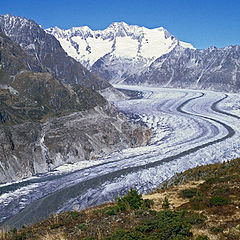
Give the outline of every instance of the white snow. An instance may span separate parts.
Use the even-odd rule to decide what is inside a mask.
[[[141,27],[136,25],[129,25],[123,22],[117,22],[112,24],[104,30],[93,31],[88,26],[80,27],[75,27],[67,30],[63,30],[57,27],[46,29],[45,31],[55,36],[59,41],[64,50],[72,57],[83,64],[85,67],[89,68],[99,59],[107,54],[123,59],[132,59],[134,61],[139,58],[149,65],[157,58],[169,52],[178,44],[185,48],[194,48],[191,44],[180,41],[168,33],[169,32],[162,27],[153,29],[149,29],[145,27]]]
[[[136,39],[132,39],[130,36],[126,36],[124,37],[116,37],[115,46],[115,48],[114,55],[123,57],[128,58],[132,58],[136,56],[137,56],[138,48],[138,42]]]

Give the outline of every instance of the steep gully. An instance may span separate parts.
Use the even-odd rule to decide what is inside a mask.
[[[157,157],[160,152],[152,151],[133,155],[129,154],[119,159],[114,159],[88,168],[70,173],[50,176],[48,175],[22,182],[0,187],[0,194],[6,194],[11,191],[17,191],[21,188],[30,188],[29,192],[20,194],[15,198],[0,204],[1,222],[11,227],[15,226],[18,227],[24,224],[36,221],[47,216],[51,213],[63,208],[68,203],[74,205],[72,199],[82,200],[82,205],[80,208],[88,207],[88,203],[79,197],[79,196],[88,194],[89,205],[93,205],[106,200],[113,199],[116,195],[130,187],[126,184],[125,189],[117,189],[117,192],[112,191],[110,198],[94,200],[94,194],[89,193],[89,190],[99,191],[100,188],[108,183],[116,182],[116,179],[120,179],[124,176],[142,171],[148,169],[155,168],[190,154],[214,144],[222,142],[234,136],[235,130],[227,124],[217,119],[199,114],[195,114],[193,109],[191,112],[183,110],[189,103],[205,97],[205,93],[197,93],[198,96],[190,97],[185,93],[183,102],[178,103],[179,99],[176,101],[179,106],[175,107],[175,103],[163,102],[169,110],[169,114],[176,114],[171,112],[171,108],[175,109],[180,114],[199,119],[200,118],[220,126],[225,129],[226,133],[222,136],[218,138],[190,148],[183,150],[176,154],[151,162],[143,162],[144,159]],[[229,97],[226,95],[212,103],[210,107],[212,111],[234,118],[239,119],[239,116],[217,109],[217,104]],[[220,129],[215,126],[211,126],[213,136],[218,136]],[[206,129],[199,136],[195,136],[192,140],[203,137],[208,134]],[[125,162],[133,160],[138,160],[139,164],[133,163],[124,166]],[[164,112],[161,107],[160,103],[157,110]],[[201,128],[203,127],[202,123],[198,123]],[[189,142],[189,139],[184,142]]]

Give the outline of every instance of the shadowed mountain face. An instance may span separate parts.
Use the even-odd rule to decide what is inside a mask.
[[[46,72],[37,61],[28,54],[23,51],[20,46],[14,43],[0,31],[0,86],[1,98],[0,123],[7,125],[11,124],[20,123],[27,121],[43,121],[48,117],[66,115],[73,112],[86,110],[98,106],[102,106],[106,104],[106,101],[103,97],[93,90],[76,84],[71,86],[58,81],[51,74]],[[34,70],[34,72],[29,70]]]
[[[137,146],[145,144],[150,135],[149,129],[144,127],[130,123],[126,117],[120,113],[99,94],[94,90],[78,84],[69,85],[62,82],[53,77],[46,69],[43,65],[29,54],[23,51],[20,46],[10,40],[4,33],[0,32],[0,182],[4,182],[18,179],[29,176],[33,174],[46,172],[51,169],[66,163],[71,163],[83,160],[94,159],[110,152],[128,147]]]
[[[17,43],[27,52],[34,58],[34,61],[51,73],[59,80],[72,84],[78,84],[82,85],[98,90],[110,87],[109,83],[91,73],[77,61],[67,55],[56,38],[52,35],[48,34],[36,23],[32,20],[28,20],[25,18],[8,15],[0,15],[0,27],[5,34],[14,42]]]
[[[200,89],[207,89],[221,91],[236,92],[240,91],[240,46],[231,46],[220,49],[213,47],[203,50],[184,48],[178,45],[174,49],[158,58],[142,71],[133,73],[133,71],[126,72],[119,82],[132,85],[147,85],[161,87],[187,88]],[[113,76],[117,73],[116,69],[123,67],[125,63],[118,63],[117,67],[115,63],[111,62],[111,56],[106,56],[99,60],[94,64],[92,69],[95,73],[111,82],[115,81]],[[107,68],[103,66],[111,66]],[[135,61],[133,59],[128,61]]]
[[[0,52],[1,50],[0,61],[1,61],[0,70],[3,70],[7,72],[11,75],[14,75],[18,73],[22,70],[27,70],[37,72],[43,72],[44,70],[40,64],[33,58],[30,55],[23,51],[21,47],[17,44],[11,41],[11,39],[6,36],[0,29]]]

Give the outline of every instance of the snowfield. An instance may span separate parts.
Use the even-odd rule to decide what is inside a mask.
[[[65,165],[52,172],[18,182],[0,185],[0,223],[10,226],[21,226],[26,223],[38,221],[52,213],[66,210],[81,209],[115,199],[117,195],[124,194],[131,186],[143,193],[151,191],[176,173],[200,165],[230,160],[240,156],[240,96],[236,94],[227,94],[219,92],[160,88],[154,88],[131,86],[116,86],[117,87],[144,92],[144,98],[140,99],[119,101],[114,103],[120,110],[130,115],[134,114],[134,121],[143,122],[153,131],[153,135],[149,142],[148,146],[128,149],[114,153],[101,159],[69,165]]]

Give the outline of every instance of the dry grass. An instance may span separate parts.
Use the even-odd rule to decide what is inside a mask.
[[[44,236],[39,236],[38,239],[45,240],[67,240],[67,239],[64,233],[62,232],[59,232],[55,233],[48,233]]]
[[[144,196],[142,197],[145,199],[150,199],[154,201],[154,204],[153,209],[158,211],[163,209],[162,206],[162,202],[165,197],[167,197],[169,201],[171,209],[180,207],[182,205],[190,201],[187,199],[182,198],[180,193],[181,193],[182,190],[190,188],[195,188],[204,182],[205,181],[201,180],[199,181],[192,181],[185,184],[181,185],[174,186],[166,190],[164,189],[159,189],[154,192],[151,193]]]
[[[159,189],[154,192],[142,197],[146,199],[154,200],[153,210],[161,211],[163,199],[167,197],[170,203],[170,209],[176,209],[176,212],[181,212],[183,208],[191,215],[194,222],[194,214],[200,216],[199,213],[207,218],[203,222],[193,223],[191,230],[193,234],[193,239],[200,235],[202,236],[206,235],[211,240],[240,240],[240,176],[239,159],[227,163],[211,165],[196,168],[183,173],[184,181],[180,184],[175,182],[170,186]],[[153,220],[153,216],[150,212],[144,210],[120,212],[116,214],[106,214],[107,210],[113,208],[114,203],[107,203],[96,207],[90,208],[80,212],[75,211],[62,213],[57,215],[55,214],[44,221],[31,226],[9,234],[0,233],[0,240],[15,240],[14,235],[19,237],[24,236],[26,237],[17,239],[27,239],[31,240],[40,239],[70,240],[87,239],[90,237],[93,239],[102,239],[107,236],[111,236],[117,229],[128,229],[131,231],[138,225]],[[222,205],[211,205],[210,199],[214,196],[221,195],[229,200]],[[198,208],[196,209],[192,202],[194,198],[200,201]],[[198,181],[195,177],[200,175],[209,177],[205,179],[200,177]],[[183,194],[183,190],[189,190],[184,192],[190,194],[194,193],[194,195],[189,197],[189,195]],[[182,176],[178,175],[181,181]],[[192,176],[192,172],[194,180],[192,180]]]

